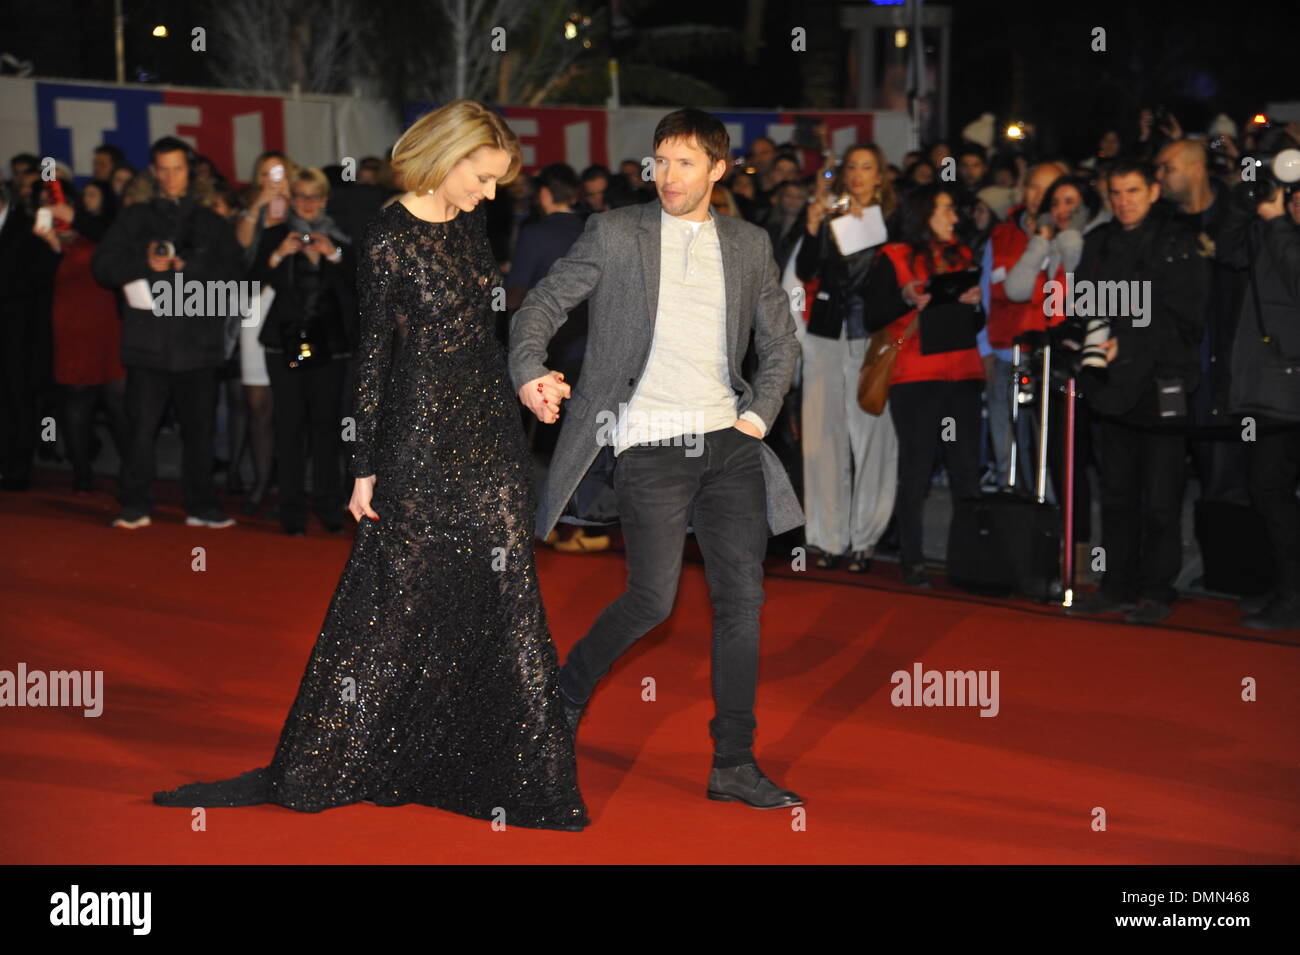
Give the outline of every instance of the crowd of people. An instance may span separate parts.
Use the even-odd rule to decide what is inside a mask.
[[[946,484],[956,505],[998,488],[1033,486],[1038,436],[1036,405],[1019,400],[1028,377],[1013,373],[1014,356],[1048,340],[1064,356],[1093,341],[1095,360],[1031,385],[1048,393],[1047,498],[1061,502],[1068,450],[1080,475],[1095,469],[1102,527],[1092,527],[1091,481],[1073,480],[1075,563],[1084,576],[1101,567],[1100,586],[1071,609],[1152,624],[1169,616],[1182,566],[1183,504],[1189,473],[1204,500],[1255,508],[1267,530],[1274,576],[1270,593],[1243,603],[1245,626],[1300,629],[1300,422],[1284,372],[1300,363],[1300,190],[1272,187],[1264,159],[1255,187],[1242,188],[1242,159],[1300,146],[1300,126],[1218,120],[1203,134],[1186,134],[1174,117],[1143,111],[1133,135],[1105,130],[1092,156],[1042,155],[1023,139],[994,142],[991,124],[972,124],[960,141],[937,141],[893,164],[873,143],[857,143],[840,153],[758,137],[712,189],[711,209],[763,227],[790,298],[803,358],[781,415],[766,435],[803,499],[805,542],[817,567],[867,574],[878,552],[897,549],[905,584],[930,587],[921,514],[931,486]],[[399,195],[387,160],[367,156],[355,169],[302,167],[278,151],[259,156],[243,189],[178,138],[153,143],[148,169],[134,170],[115,146],[97,149],[92,177],[80,186],[64,165],[49,179],[34,155],[13,156],[0,199],[0,293],[6,314],[3,488],[26,489],[34,458],[67,455],[75,493],[91,493],[100,413],[120,458],[117,527],[140,528],[150,522],[157,428],[173,419],[182,439],[184,504],[189,524],[219,528],[233,524],[216,490],[218,474],[245,515],[259,514],[279,491],[275,516],[288,534],[304,534],[310,509],[329,532],[341,530],[348,420],[359,331],[355,244],[366,224]],[[554,164],[517,179],[488,206],[489,235],[506,284],[499,335],[507,337],[510,314],[582,233],[587,217],[657,196],[640,159],[625,159],[617,169]],[[157,314],[130,287],[176,272],[198,280],[258,280],[262,288],[260,320],[178,322]],[[1096,323],[1049,291],[1051,281],[1067,288],[1118,282],[1133,290],[1125,312]],[[872,342],[896,345],[886,410],[872,415],[858,402],[862,369]],[[573,385],[581,378],[587,315],[580,305],[550,346],[548,365]],[[580,527],[547,540],[561,550],[602,550],[609,536]],[[545,455],[560,428],[525,418],[534,450]],[[950,272],[970,276],[947,302],[934,279]],[[1065,449],[1060,423],[1074,400],[1074,447]],[[1077,379],[1080,400],[1065,397],[1063,378]],[[57,421],[57,444],[40,426]]]

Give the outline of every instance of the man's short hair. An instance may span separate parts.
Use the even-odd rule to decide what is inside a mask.
[[[542,168],[535,179],[539,190],[543,187],[548,189],[555,205],[572,205],[579,198],[580,183],[577,175],[571,167],[564,163],[553,163]]]
[[[772,162],[773,167],[778,161],[787,161],[793,163],[797,172],[801,170],[802,164],[797,156],[788,152],[782,152],[775,156]]]
[[[1108,187],[1113,179],[1135,173],[1141,175],[1148,186],[1156,184],[1157,180],[1153,166],[1148,162],[1141,160],[1119,158],[1110,162],[1105,172],[1105,180]]]
[[[708,156],[711,164],[730,157],[730,138],[724,125],[717,117],[703,110],[688,107],[674,111],[661,119],[655,130],[653,144],[655,150],[663,141],[676,138],[693,139]]]
[[[154,142],[150,149],[150,162],[156,164],[157,157],[164,152],[182,151],[185,155],[187,162],[192,163],[194,159],[193,150],[189,143],[177,137],[171,136],[165,136]]]
[[[29,168],[37,168],[40,164],[40,159],[36,155],[29,153],[19,153],[10,158],[10,165],[11,171],[20,164],[25,165]]]
[[[611,171],[603,165],[599,164],[593,164],[584,169],[581,175],[581,180],[584,184],[599,178],[612,179]]]
[[[987,163],[987,156],[985,148],[977,143],[969,142],[964,142],[956,155],[959,162],[963,156],[972,155],[978,157],[983,162]]]
[[[106,154],[110,157],[113,167],[116,168],[127,164],[127,159],[125,153],[119,146],[112,144],[102,144],[93,150],[93,154]]]

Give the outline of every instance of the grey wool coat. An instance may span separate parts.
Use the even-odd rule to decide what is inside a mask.
[[[660,280],[661,206],[658,200],[592,215],[571,249],[528,294],[511,322],[509,370],[515,389],[548,373],[545,363],[549,341],[577,303],[588,300],[588,338],[580,380],[561,407],[562,424],[545,491],[537,509],[536,532],[544,538],[552,530],[607,439],[607,423],[632,396],[648,360],[654,329]],[[714,215],[724,272],[728,361],[732,388],[738,395],[737,415],[752,409],[771,429],[790,384],[799,351],[788,296],[782,288],[767,231],[738,218]],[[805,522],[792,486],[775,452],[763,441],[761,448],[770,534],[781,534]],[[752,329],[758,362],[752,382],[742,376],[741,367]]]

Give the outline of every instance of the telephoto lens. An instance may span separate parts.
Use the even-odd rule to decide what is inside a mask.
[[[1110,320],[1104,317],[1094,317],[1089,320],[1080,359],[1081,369],[1091,369],[1099,376],[1104,377],[1108,366],[1108,359],[1103,345],[1110,338]]]

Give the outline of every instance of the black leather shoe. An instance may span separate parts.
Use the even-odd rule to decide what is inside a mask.
[[[1287,630],[1300,630],[1300,595],[1278,595],[1256,613],[1246,615],[1241,622],[1243,626],[1253,629],[1270,631]]]
[[[854,551],[852,555],[851,559],[846,568],[849,572],[856,573],[866,573],[870,572],[873,562],[871,556],[865,551]]]
[[[932,589],[933,585],[925,564],[920,564],[903,568],[902,575],[902,583],[907,586],[922,589]]]
[[[1125,622],[1143,625],[1154,625],[1166,619],[1172,612],[1172,608],[1169,604],[1159,601],[1144,598],[1140,600],[1136,608],[1124,614]]]
[[[323,509],[316,511],[316,515],[328,533],[340,533],[342,529],[342,521],[338,514]]]
[[[710,774],[707,793],[709,799],[720,801],[741,801],[754,808],[771,809],[803,805],[803,799],[794,792],[782,789],[765,776],[755,763],[749,763],[727,768],[714,768]]]
[[[1126,614],[1136,610],[1138,606],[1136,602],[1113,597],[1103,591],[1089,592],[1076,596],[1071,606],[1065,609],[1066,614],[1072,616],[1088,616],[1112,614]]]
[[[1242,598],[1238,603],[1238,607],[1244,615],[1252,615],[1260,613],[1276,598],[1276,592],[1271,590],[1266,593]]]

